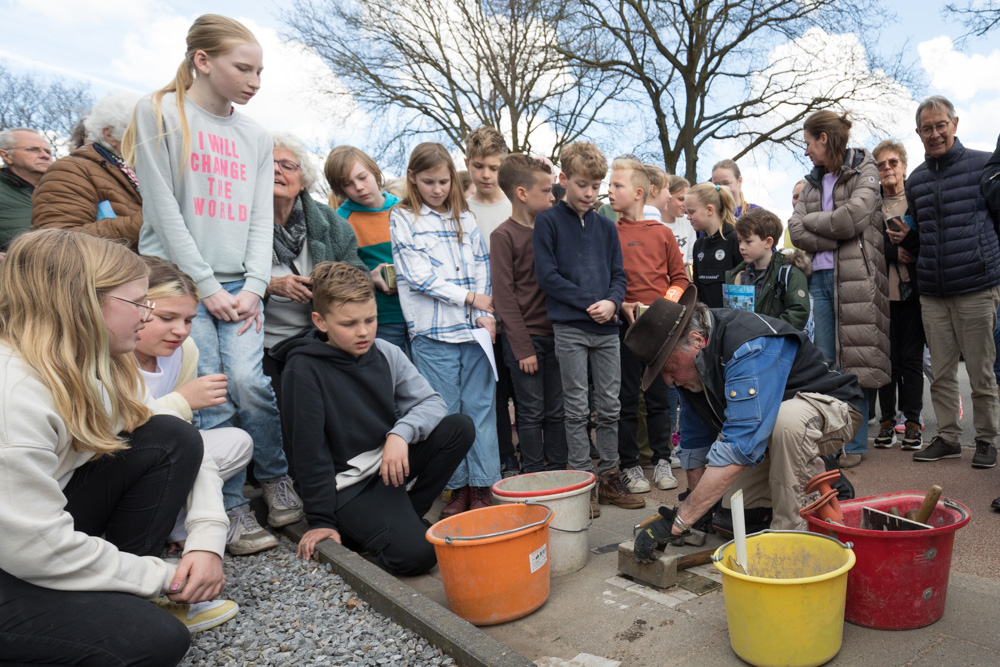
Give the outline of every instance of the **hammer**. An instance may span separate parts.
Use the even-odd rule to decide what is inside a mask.
[[[926,523],[934,509],[942,493],[942,488],[935,484],[931,488],[925,497],[922,504],[918,510],[908,510],[904,516],[907,519],[920,523]]]

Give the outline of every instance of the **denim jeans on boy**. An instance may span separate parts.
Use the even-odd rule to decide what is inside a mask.
[[[564,420],[562,383],[559,364],[556,357],[554,336],[530,335],[538,363],[538,369],[533,375],[522,372],[505,335],[503,339],[503,353],[511,378],[518,405],[517,424],[521,453],[521,472],[532,473],[547,470],[565,470],[567,462],[566,435]]]
[[[406,355],[412,361],[409,337],[407,331],[407,327],[405,323],[379,323],[377,329],[376,337],[387,341],[399,347]]]
[[[245,322],[228,322],[217,319],[199,302],[197,314],[192,323],[191,336],[199,349],[198,376],[223,372],[228,378],[227,401],[221,405],[204,408],[195,412],[193,422],[198,429],[207,430],[223,426],[240,426],[253,438],[255,474],[259,480],[268,480],[287,474],[288,466],[283,450],[280,419],[272,387],[262,368],[264,333],[257,333],[254,325],[241,335],[236,334]],[[224,505],[227,511],[247,503],[243,493],[246,474],[245,469],[223,484]],[[245,281],[223,283],[223,289],[234,295],[242,290]]]
[[[486,354],[478,343],[446,343],[423,336],[416,336],[411,342],[414,365],[446,402],[449,414],[463,414],[473,419],[476,431],[475,442],[445,488],[456,489],[464,486],[489,487],[501,479],[495,412],[495,383],[491,366]]]
[[[812,298],[812,310],[815,324],[814,343],[830,361],[836,362],[836,331],[834,270],[830,269],[814,271],[809,280],[809,291]],[[844,448],[845,452],[855,454],[865,453],[868,449],[868,392],[863,390],[860,412],[865,418],[854,438]]]
[[[568,325],[554,323],[553,328],[563,387],[569,469],[593,471],[589,453],[590,441],[586,428],[590,411],[588,397],[588,360],[593,375],[594,405],[597,414],[596,431],[596,446],[600,458],[597,472],[602,473],[618,467],[618,443],[617,432],[620,413],[620,359],[619,338],[617,333],[599,334],[584,331]]]

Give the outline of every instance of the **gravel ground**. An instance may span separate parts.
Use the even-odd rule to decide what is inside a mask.
[[[181,664],[185,666],[246,665],[452,665],[453,661],[418,635],[381,615],[360,599],[340,576],[329,573],[330,566],[295,558],[295,544],[281,536],[279,548],[254,556],[225,558],[224,564],[227,580],[225,594],[240,605],[240,611],[234,619],[214,629],[195,634],[191,648]]]

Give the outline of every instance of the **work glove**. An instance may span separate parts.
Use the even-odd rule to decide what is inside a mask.
[[[648,519],[637,525],[634,542],[634,557],[637,562],[646,563],[652,562],[657,559],[654,551],[658,548],[662,549],[667,543],[677,541],[678,544],[683,544],[685,535],[691,534],[689,530],[679,535],[672,535],[672,528],[677,509],[660,506],[659,514]]]

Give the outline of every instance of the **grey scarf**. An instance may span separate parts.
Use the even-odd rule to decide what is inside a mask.
[[[275,220],[274,225],[273,248],[272,265],[285,265],[291,267],[294,260],[301,253],[307,234],[303,205],[300,198],[297,197],[287,223],[283,226]]]

